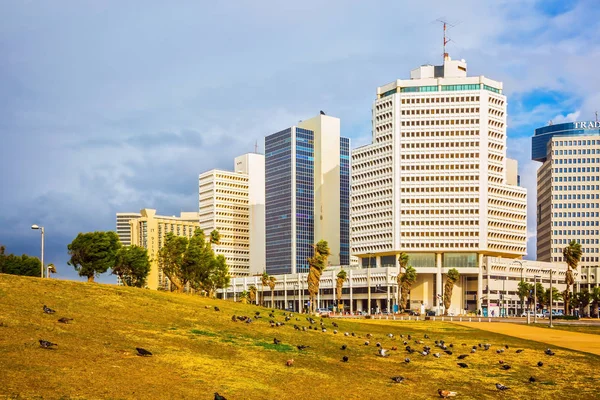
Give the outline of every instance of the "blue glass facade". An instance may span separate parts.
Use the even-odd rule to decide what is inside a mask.
[[[341,137],[340,140],[340,265],[350,265],[350,139]]]
[[[296,272],[308,272],[308,264],[307,259],[313,255],[312,246],[314,239],[314,135],[312,131],[300,128],[290,128],[271,135],[265,138],[265,197],[266,247],[266,269],[268,274],[283,274],[292,272],[292,260],[293,254],[292,243],[295,235],[296,247]],[[295,218],[296,231],[293,232],[293,218]],[[293,202],[295,202],[296,215],[293,215]],[[292,154],[295,148],[295,160]],[[295,197],[293,192],[295,187]]]
[[[572,136],[595,135],[600,135],[600,124],[597,123],[575,122],[566,123],[548,126],[536,129],[533,137],[532,138],[532,160],[543,162],[547,159],[547,147],[553,136]]]

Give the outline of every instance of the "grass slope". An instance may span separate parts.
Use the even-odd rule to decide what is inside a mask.
[[[212,399],[215,390],[229,399],[390,399],[394,398],[429,399],[436,397],[438,388],[458,391],[460,398],[482,399],[500,397],[510,399],[600,398],[594,373],[600,366],[600,357],[561,349],[552,357],[543,355],[544,345],[446,323],[366,320],[337,321],[339,333],[333,335],[332,320],[324,319],[327,331],[295,331],[292,325],[310,326],[304,316],[295,317],[284,326],[276,328],[269,327],[268,309],[193,296],[103,285],[0,275],[0,398],[95,398]],[[412,353],[409,365],[402,362],[406,356],[399,334],[413,334],[412,346],[418,349],[417,338],[432,346],[435,339],[455,344],[453,357],[443,354],[440,359]],[[469,352],[470,346],[487,342],[492,343],[492,351],[480,350],[466,358],[469,369],[458,369],[456,355]],[[253,316],[258,309],[264,317],[251,324],[230,321],[233,314]],[[398,347],[388,358],[377,357],[376,341],[385,348]],[[38,338],[59,344],[55,351],[39,348]],[[144,347],[155,354],[151,357],[135,356],[135,347]],[[502,395],[493,387],[497,381],[513,388]],[[391,383],[390,376],[403,375],[407,380],[400,384]],[[499,368],[499,358],[513,366],[506,372]],[[41,312],[44,304],[56,310],[56,314],[48,315]],[[59,317],[75,318],[69,325],[57,323]],[[505,344],[510,346],[503,355],[497,355],[495,350]],[[369,346],[364,345],[366,333],[374,334]],[[311,346],[306,351],[296,350],[299,343]],[[275,320],[283,322],[283,313],[277,309]],[[526,381],[533,374],[540,383],[530,384]],[[292,368],[284,365],[289,358],[296,360]],[[357,337],[344,337],[344,331],[356,333]],[[343,355],[349,355],[349,363],[339,362]],[[280,345],[273,345],[274,336],[283,341]],[[546,364],[541,368],[534,366],[540,359]],[[521,355],[514,352],[518,347],[526,350]],[[346,351],[339,350],[342,344],[349,345]],[[389,333],[397,335],[393,340],[385,336]],[[216,304],[221,312],[212,310]]]

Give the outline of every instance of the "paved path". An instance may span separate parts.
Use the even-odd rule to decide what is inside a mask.
[[[546,328],[535,327],[519,324],[506,323],[474,322],[455,322],[453,323],[471,328],[483,330],[515,337],[528,340],[536,341],[574,350],[593,354],[600,355],[600,339],[599,335],[561,330],[554,330]]]

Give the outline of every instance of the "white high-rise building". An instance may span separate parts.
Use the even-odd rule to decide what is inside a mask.
[[[235,168],[234,172],[214,169],[203,173],[199,176],[199,222],[206,235],[216,229],[220,234],[220,244],[213,246],[215,253],[224,255],[232,276],[249,276],[263,271],[265,267],[265,178],[264,155],[253,153],[249,153],[235,158]]]
[[[378,88],[372,111],[372,144],[352,150],[352,253],[360,257],[362,266],[396,266],[399,252],[408,252],[411,264],[419,272],[419,281],[411,292],[431,305],[442,292],[443,276],[449,268],[457,268],[463,276],[457,286],[464,291],[465,306],[480,307],[483,293],[483,256],[518,258],[526,254],[526,190],[518,186],[517,163],[506,158],[506,98],[502,93],[502,83],[482,76],[467,77],[467,62],[452,60],[447,56],[442,66],[425,65],[411,71],[410,80],[398,80]]]
[[[131,230],[130,221],[141,217],[141,213],[116,213],[116,232],[123,246],[127,246],[131,245]]]

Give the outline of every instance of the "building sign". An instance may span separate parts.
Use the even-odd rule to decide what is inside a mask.
[[[600,121],[591,121],[587,122],[583,121],[585,122],[574,122],[575,126],[575,129],[591,129],[600,128]]]

